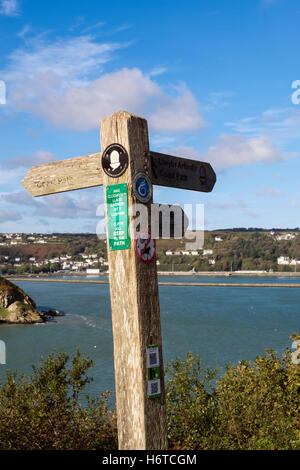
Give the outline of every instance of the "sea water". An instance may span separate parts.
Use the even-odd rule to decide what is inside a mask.
[[[290,348],[292,343],[289,337],[294,332],[300,333],[300,313],[299,308],[300,288],[254,287],[161,286],[160,286],[159,291],[160,299],[164,363],[179,356],[183,360],[189,351],[200,355],[204,364],[213,368],[220,367],[223,371],[227,363],[237,363],[241,360],[254,360],[257,355],[264,355],[266,347],[273,349],[281,355],[285,348]],[[106,390],[114,391],[113,343],[110,305],[109,286],[104,284],[76,284],[29,282],[19,281],[15,283],[22,288],[34,299],[38,306],[63,311],[65,315],[45,324],[27,325],[0,325],[0,339],[6,342],[6,365],[0,365],[0,379],[5,379],[5,369],[28,373],[32,372],[31,364],[38,366],[41,356],[45,357],[55,349],[57,352],[65,350],[71,357],[79,346],[82,353],[93,360],[94,365],[90,372],[94,379],[85,389],[93,398]],[[163,282],[183,282],[278,283],[295,283],[298,279],[284,278],[248,278],[179,277],[160,277]]]

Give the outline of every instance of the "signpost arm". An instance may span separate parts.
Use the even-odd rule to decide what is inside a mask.
[[[115,378],[119,449],[126,450],[159,449],[167,449],[166,410],[163,372],[162,345],[156,260],[144,264],[135,253],[135,237],[132,224],[130,224],[130,249],[110,250],[108,237],[107,242],[114,349]],[[117,184],[126,184],[128,191],[128,203],[129,209],[135,201],[131,189],[132,176],[138,171],[145,170],[150,163],[147,121],[124,111],[120,111],[102,120],[100,126],[102,152],[110,145],[116,143],[122,145],[128,153],[129,160],[128,169],[120,177],[114,178],[103,172],[104,194],[106,198],[107,187]],[[148,346],[159,346],[162,396],[149,399],[146,354]],[[108,213],[106,200],[106,223]],[[151,221],[149,216],[149,229],[151,226]]]
[[[97,153],[88,155],[35,166],[31,168],[23,180],[23,185],[30,194],[35,197],[75,190],[102,185],[102,169],[100,163],[101,154]]]

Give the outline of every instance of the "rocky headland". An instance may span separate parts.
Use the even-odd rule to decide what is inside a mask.
[[[0,276],[0,323],[24,324],[43,323],[52,318],[57,316],[61,316],[62,314],[56,310],[49,310],[44,312],[37,309],[35,302],[20,288],[11,282]]]

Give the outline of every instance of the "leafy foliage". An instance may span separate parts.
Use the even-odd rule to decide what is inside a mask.
[[[204,368],[199,357],[188,353],[185,362],[177,358],[166,366],[166,392],[169,447],[173,449],[218,449],[235,450],[300,449],[300,364],[294,364],[291,351],[287,350],[281,359],[273,350],[267,350],[265,357],[258,356],[254,362],[241,361],[238,365],[228,365],[225,373],[219,378],[219,372]],[[79,349],[70,360],[66,353],[53,353],[46,359],[41,359],[40,367],[33,367],[33,373],[29,376],[8,372],[6,382],[0,385],[0,450],[55,450],[111,450],[117,448],[116,416],[114,411],[108,409],[109,391],[94,400],[88,399],[85,408],[80,403],[80,397],[85,387],[91,380],[87,374],[93,361],[81,356]],[[292,339],[300,339],[300,335],[292,335]]]
[[[6,382],[0,389],[0,450],[8,450],[59,449],[63,450],[98,449],[112,449],[117,447],[115,413],[108,410],[107,403],[109,392],[94,400],[88,399],[88,405],[85,409],[79,402],[79,394],[91,379],[86,375],[86,371],[92,366],[92,361],[86,358],[82,358],[79,349],[73,357],[69,369],[67,366],[69,359],[66,353],[62,352],[58,354],[54,352],[46,359],[42,359],[39,368],[33,367],[33,374],[29,377],[15,373],[8,372]]]
[[[265,357],[257,357],[254,363],[243,361],[236,365],[228,365],[225,373],[210,392],[206,390],[207,381],[211,386],[215,375],[211,370],[203,375],[200,365],[199,357],[188,354],[186,361],[182,362],[178,359],[172,362],[168,370],[170,377],[167,383],[168,419],[170,445],[174,448],[187,449],[242,449],[246,450],[289,449],[300,449],[300,365],[291,361],[291,351],[286,351],[281,360],[273,350],[267,350]]]
[[[200,357],[188,353],[185,363],[177,359],[170,362],[166,368],[166,393],[168,424],[168,436],[170,440],[178,449],[185,448],[192,449],[205,447],[210,432],[214,414],[214,400],[212,395],[208,392],[206,387],[216,376],[216,372],[208,369],[203,371]]]

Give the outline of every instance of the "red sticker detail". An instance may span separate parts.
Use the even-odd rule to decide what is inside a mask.
[[[149,263],[155,258],[156,254],[156,242],[155,240],[151,238],[151,234],[148,232],[142,232],[137,236],[135,244],[136,253],[139,259],[145,263]],[[147,239],[146,241],[145,243],[145,239]]]

